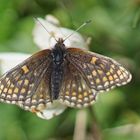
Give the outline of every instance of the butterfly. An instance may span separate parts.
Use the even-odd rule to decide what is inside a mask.
[[[66,47],[62,38],[59,38],[53,49],[46,49],[38,52],[30,57],[6,73],[0,78],[0,101],[12,104],[15,104],[26,110],[33,112],[40,112],[44,109],[50,106],[53,102],[57,101],[67,106],[77,108],[87,107],[95,102],[97,94],[101,92],[108,91],[116,87],[127,84],[131,79],[131,75],[129,71],[124,68],[121,64],[110,58],[99,54],[77,48],[68,48]]]

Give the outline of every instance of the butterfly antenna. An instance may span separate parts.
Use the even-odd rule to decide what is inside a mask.
[[[80,29],[91,22],[91,20],[89,20],[85,22],[74,31],[64,39],[64,41],[70,37],[74,34],[76,34],[74,33],[80,30]]]
[[[58,42],[54,35],[50,33],[47,29],[39,19],[35,17],[33,17],[45,30],[50,36],[54,38],[56,42]]]

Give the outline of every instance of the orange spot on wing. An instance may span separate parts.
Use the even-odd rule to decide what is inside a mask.
[[[109,76],[109,80],[112,81],[113,79],[113,77],[111,76]]]
[[[25,64],[22,68],[22,69],[25,74],[29,72],[29,70],[27,66]]]
[[[97,59],[97,57],[92,57],[91,62],[92,64],[96,64],[95,63]]]

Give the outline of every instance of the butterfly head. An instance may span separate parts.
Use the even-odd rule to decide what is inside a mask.
[[[58,39],[57,43],[61,44],[65,43],[64,42],[63,38],[58,38]]]
[[[53,62],[57,64],[61,64],[62,63],[65,56],[65,52],[66,48],[64,44],[64,40],[61,38],[59,38],[52,51]]]
[[[57,41],[57,42],[54,47],[54,51],[55,50],[57,49],[58,51],[58,49],[63,51],[63,49],[64,51],[66,47],[65,46],[64,41],[66,41],[62,39],[64,38],[59,38]]]

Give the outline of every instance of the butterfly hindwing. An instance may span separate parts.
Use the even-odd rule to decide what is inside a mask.
[[[62,103],[67,105],[71,107],[75,107],[79,108],[84,107],[91,105],[94,101],[96,96],[96,91],[94,89],[90,89],[90,88],[85,81],[77,69],[72,65],[74,64],[69,63],[64,66],[68,69],[65,69],[63,82],[62,85],[60,93],[59,98],[61,102]]]
[[[44,50],[35,54],[26,60],[22,63],[18,65],[11,70],[5,74],[4,74],[0,80],[0,101],[9,103],[16,104],[25,109],[30,110],[32,105],[35,106],[35,101],[37,105],[38,101],[39,103],[39,99],[44,99],[43,97],[41,98],[41,96],[45,96],[37,93],[42,93],[41,90],[43,88],[45,89],[42,81],[43,77],[47,71],[48,68],[51,60],[49,59],[50,51],[51,50]]]
[[[36,112],[42,112],[45,108],[46,110],[46,107],[50,105],[52,102],[50,94],[49,85],[49,78],[47,79],[43,78],[40,82],[40,83],[38,87],[33,95],[34,96],[30,96],[25,99],[27,100],[21,101],[24,103],[20,104],[17,104],[21,107],[25,109],[35,113]]]

